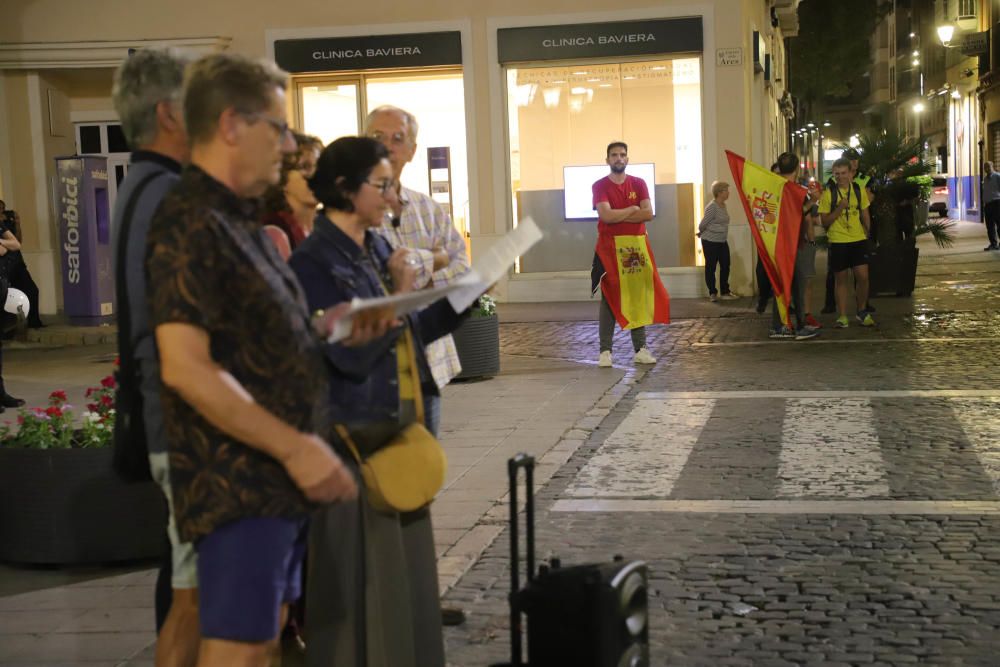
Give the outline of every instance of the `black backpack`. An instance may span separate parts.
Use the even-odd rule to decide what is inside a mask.
[[[116,285],[116,299],[118,310],[118,345],[119,367],[116,373],[115,416],[113,439],[113,469],[120,478],[128,482],[139,482],[152,480],[152,476],[149,463],[147,437],[144,420],[140,369],[133,355],[131,336],[131,322],[125,272],[129,233],[135,209],[141,195],[148,185],[164,172],[157,172],[147,176],[137,185],[125,207],[117,246]]]
[[[839,188],[833,178],[830,178],[827,182],[827,186],[831,194],[831,204],[830,202],[831,211],[836,207],[839,197]],[[861,195],[861,188],[859,184],[852,179],[851,185],[860,209]],[[848,198],[850,198],[850,194],[849,192]]]

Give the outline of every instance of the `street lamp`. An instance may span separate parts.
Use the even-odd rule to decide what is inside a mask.
[[[954,35],[955,30],[955,26],[950,24],[942,24],[935,29],[943,46],[948,47]]]

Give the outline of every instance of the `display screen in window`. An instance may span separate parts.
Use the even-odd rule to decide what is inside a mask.
[[[564,211],[566,220],[596,220],[599,216],[593,206],[592,185],[610,173],[610,167],[606,164],[581,166],[564,166]],[[656,210],[654,182],[655,167],[654,163],[632,163],[627,166],[626,174],[640,178],[646,183],[655,216]]]

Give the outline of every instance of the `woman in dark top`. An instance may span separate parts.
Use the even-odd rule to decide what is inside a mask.
[[[444,657],[435,552],[428,506],[412,513],[390,514],[374,511],[361,496],[357,506],[332,506],[317,513],[311,527],[307,631],[307,664],[369,667],[444,667]],[[415,271],[404,248],[393,251],[385,240],[371,229],[382,224],[395,189],[387,151],[380,143],[367,138],[345,137],[330,144],[322,153],[310,185],[323,207],[310,236],[294,251],[289,264],[302,283],[311,311],[355,298],[376,297],[413,290]],[[454,330],[462,319],[444,298],[416,314],[403,319],[403,324],[367,346],[349,348],[335,342],[324,347],[331,382],[330,413],[333,422],[346,425],[363,449],[376,447],[417,417],[416,400],[439,393],[424,355],[424,345]],[[409,350],[412,345],[419,374],[419,391],[415,391],[408,368]]]

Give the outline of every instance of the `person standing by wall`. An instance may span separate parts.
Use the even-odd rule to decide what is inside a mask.
[[[1000,173],[994,171],[992,162],[984,162],[983,189],[984,217],[989,243],[984,251],[1000,250],[1000,239],[998,233],[1000,229]]]
[[[725,204],[729,196],[729,183],[717,181],[711,185],[713,200],[707,205],[703,218],[699,224],[699,232],[705,257],[705,278],[710,300],[714,302],[720,298],[717,290],[715,273],[717,265],[719,269],[719,285],[722,299],[727,300],[738,298],[731,292],[729,284],[730,262],[730,251],[727,240],[730,218]]]

